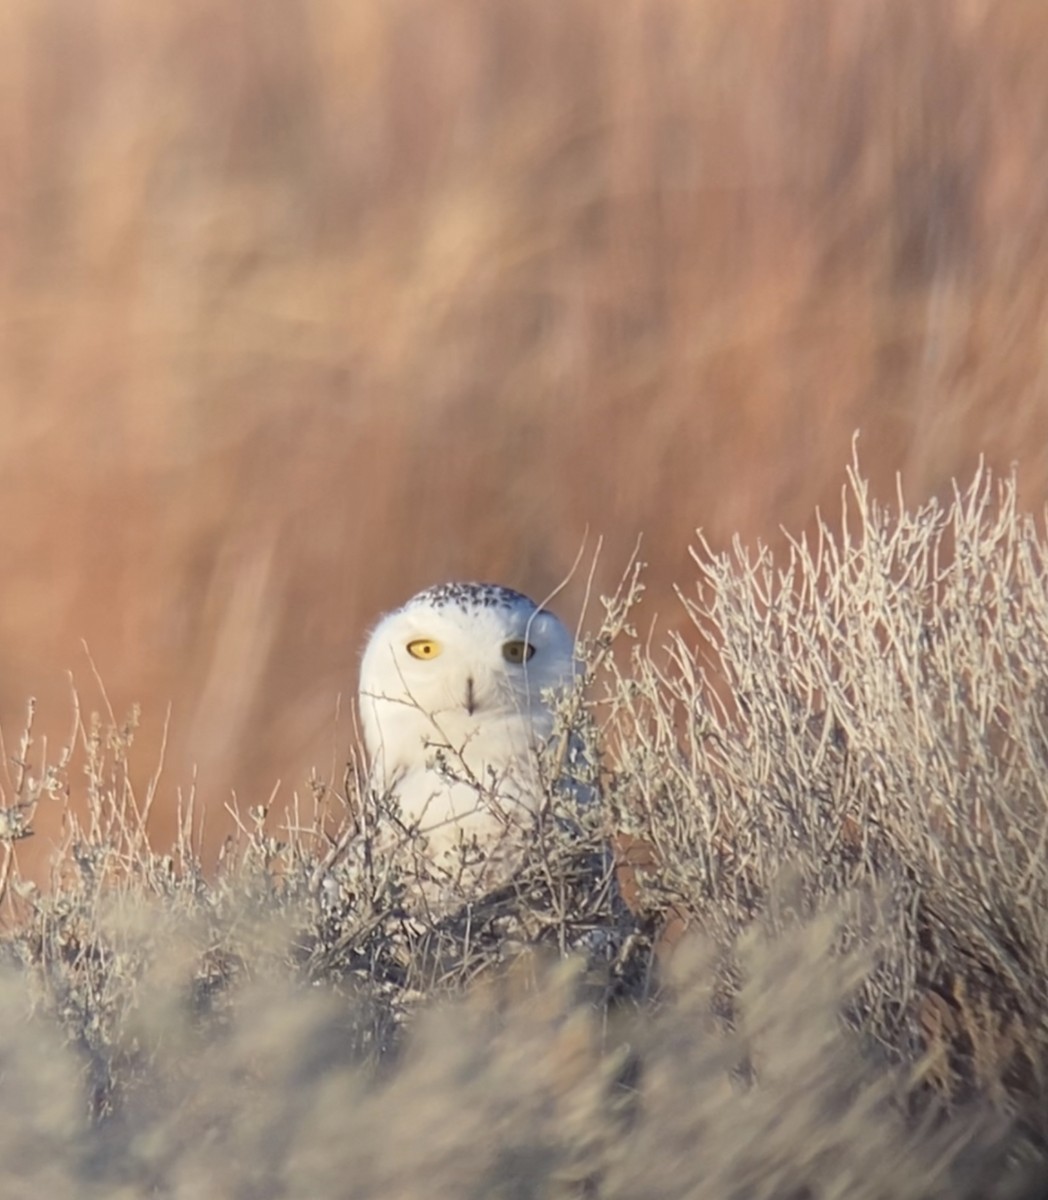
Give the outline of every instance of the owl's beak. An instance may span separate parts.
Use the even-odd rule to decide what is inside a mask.
[[[469,715],[473,715],[476,706],[474,690],[474,681],[472,677],[468,677],[467,682],[465,707]]]

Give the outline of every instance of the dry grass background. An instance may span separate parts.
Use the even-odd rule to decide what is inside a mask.
[[[349,730],[334,730],[335,695],[353,692],[358,644],[374,615],[434,578],[489,576],[543,595],[565,577],[587,531],[605,538],[597,585],[616,579],[639,532],[650,567],[643,618],[673,629],[686,620],[669,587],[687,574],[687,545],[700,524],[715,544],[805,524],[818,502],[833,510],[853,429],[861,429],[864,464],[878,490],[901,468],[911,496],[935,495],[985,453],[998,468],[1018,457],[1024,496],[1039,503],[1048,483],[1048,378],[1045,374],[1048,20],[1036,0],[853,0],[741,5],[729,1],[461,0],[348,5],[335,0],[215,0],[143,5],[133,0],[9,0],[0,14],[0,393],[5,586],[0,621],[0,718],[11,739],[28,693],[41,697],[41,729],[62,730],[68,707],[65,671],[99,704],[80,643],[86,639],[118,716],[135,700],[146,710],[141,740],[156,756],[166,704],[174,705],[158,827],[169,833],[172,795],[196,766],[206,795],[259,794],[342,758]],[[571,617],[583,591],[576,578],[559,607]]]
[[[0,880],[5,919],[0,982],[0,1183],[5,1196],[66,1196],[775,1198],[1043,1196],[1048,1103],[1045,665],[1048,661],[1044,530],[1022,515],[1048,498],[1048,123],[1048,17],[1037,0],[807,0],[745,5],[728,0],[395,0],[373,5],[325,0],[9,0],[0,7],[0,553],[0,721],[6,734]],[[544,596],[568,574],[585,535],[604,538],[593,590],[612,589],[642,532],[644,597],[611,621],[615,649],[578,719],[604,770],[604,805],[545,825],[515,886],[428,922],[405,909],[410,860],[361,858],[359,837],[329,840],[369,798],[301,787],[310,763],[339,780],[352,732],[335,699],[354,692],[357,646],[374,615],[434,578],[491,577]],[[604,846],[622,828],[660,849],[662,869],[638,873],[635,913],[618,902]],[[975,488],[954,508],[923,504],[969,478],[981,454],[1001,474],[1016,459],[1018,491]],[[696,936],[665,974],[652,960],[652,938],[671,914]],[[854,429],[863,435],[847,536],[834,528]],[[300,793],[292,829],[258,811],[278,777]],[[50,892],[31,886],[32,855],[68,839]],[[204,842],[174,826],[196,766]],[[214,865],[232,786],[242,826]],[[580,570],[556,605],[570,620],[587,590]],[[84,703],[68,758],[70,668]],[[908,511],[877,509],[902,471]],[[27,695],[40,697],[33,739],[18,740]],[[693,651],[700,642],[717,656],[712,683]],[[152,780],[171,703],[164,773]]]
[[[459,0],[345,4],[332,0],[11,0],[0,7],[0,477],[5,585],[0,617],[0,720],[6,733],[0,883],[5,920],[0,978],[0,1190],[11,1197],[606,1197],[610,1200],[1044,1197],[1048,1099],[1045,665],[1048,655],[1045,529],[1023,515],[1048,497],[1046,309],[1048,18],[1034,0],[809,0],[743,5],[723,0]],[[513,887],[428,920],[410,909],[410,845],[377,863],[351,824],[374,798],[299,786],[311,762],[338,779],[352,733],[334,698],[354,691],[357,645],[374,615],[433,578],[486,575],[543,596],[567,575],[585,534],[604,537],[594,591],[612,588],[643,531],[644,597],[608,618],[613,647],[584,707],[567,713],[603,768],[603,804],[579,813],[559,794]],[[660,850],[661,870],[638,872],[635,912],[618,901],[604,847],[623,828]],[[983,455],[999,474],[1017,459],[1017,490],[981,485],[938,507]],[[671,915],[693,932],[667,971],[653,961],[653,938]],[[291,829],[258,810],[278,776],[300,793]],[[50,891],[25,881],[60,827],[69,841]],[[174,824],[196,763],[205,843]],[[241,828],[213,867],[229,787],[239,788]],[[855,428],[863,435],[844,534],[837,503]],[[68,758],[69,667],[85,706]],[[909,506],[899,513],[876,507],[901,470]],[[40,697],[34,739],[18,740],[26,695]],[[557,605],[570,619],[586,591],[580,570]],[[151,790],[167,703],[172,709],[164,772]],[[146,713],[134,742],[124,716],[136,701]],[[80,642],[86,639],[113,711],[100,695]]]

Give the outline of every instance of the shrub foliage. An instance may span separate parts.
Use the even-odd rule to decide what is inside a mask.
[[[583,646],[588,678],[562,708],[563,737],[548,757],[548,798],[526,860],[499,890],[429,904],[417,842],[353,760],[338,787],[315,778],[282,816],[265,804],[237,812],[238,832],[213,870],[196,853],[199,798],[187,792],[176,844],[155,849],[146,831],[157,780],[139,795],[129,763],[136,720],[76,716],[68,746],[51,760],[28,726],[11,759],[4,799],[0,1166],[5,1195],[324,1197],[898,1197],[1035,1195],[1047,1155],[1048,743],[1048,546],[1043,527],[1019,509],[1015,481],[981,474],[946,502],[877,504],[853,466],[838,528],[821,521],[778,562],[764,548],[696,546],[697,586],[680,594],[693,627],[657,650],[638,632],[643,571],[634,563]],[[67,835],[49,888],[37,889],[18,874],[17,848],[41,804],[64,805]]]

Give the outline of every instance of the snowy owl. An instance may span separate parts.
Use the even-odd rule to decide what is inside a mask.
[[[555,697],[571,687],[577,674],[573,636],[557,617],[516,590],[485,583],[444,583],[419,593],[379,622],[365,648],[360,671],[360,710],[373,787],[396,800],[403,823],[424,836],[427,856],[444,870],[469,846],[488,863],[510,860],[512,845],[519,851],[543,795],[538,754],[553,736]]]

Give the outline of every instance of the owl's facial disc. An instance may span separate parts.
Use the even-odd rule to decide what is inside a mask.
[[[480,773],[504,751],[511,757],[547,735],[554,722],[549,693],[571,686],[575,678],[574,644],[570,632],[556,617],[521,594],[495,585],[445,584],[418,594],[382,620],[371,636],[361,664],[360,693],[365,742],[372,760],[388,778],[405,769],[428,770],[433,745],[448,742],[455,751],[471,756],[471,768]]]
[[[488,640],[477,636],[484,631],[444,626],[434,631],[432,617],[423,628],[413,630],[402,644],[409,658],[403,661],[402,676],[416,702],[433,713],[461,710],[470,716],[503,709],[510,705],[519,708],[521,695],[527,692],[529,679],[541,664],[531,661],[550,652],[541,628],[533,632],[531,641],[521,635],[504,640],[496,634]]]

